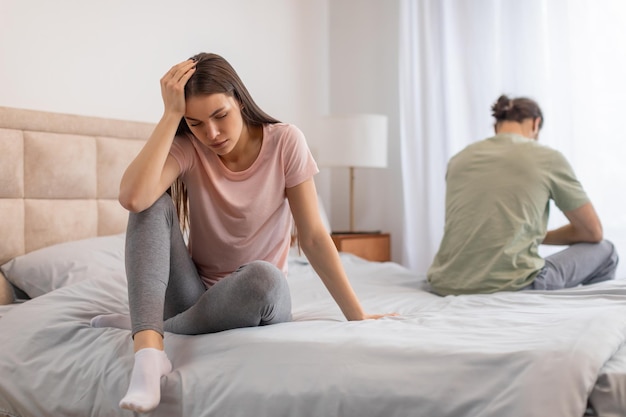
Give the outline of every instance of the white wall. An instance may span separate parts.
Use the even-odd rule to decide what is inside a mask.
[[[311,133],[322,115],[328,112],[328,0],[181,0],[176,2],[161,0],[0,0],[0,106],[4,106],[119,119],[157,122],[162,112],[159,80],[171,66],[199,52],[215,52],[225,57],[235,68],[257,102],[264,110],[278,119],[299,125],[314,150],[315,135]],[[328,195],[329,175],[322,173],[315,178],[321,195]]]
[[[161,115],[162,105],[158,80],[173,65],[200,51],[219,53],[231,62],[260,105],[274,117],[295,123],[306,129],[312,119],[325,111],[327,104],[327,5],[325,1],[309,0],[239,0],[235,1],[197,0],[168,1],[160,0],[54,0],[0,0],[0,105],[105,117],[156,122]]]
[[[398,106],[399,101],[398,44],[399,2],[387,0],[330,0],[330,101],[329,110],[334,113],[374,113],[388,115],[388,168],[355,169],[355,230],[380,230],[391,233],[392,243],[392,260],[400,262],[403,237],[402,216],[402,180],[401,175]],[[349,173],[347,168],[326,168],[322,171],[330,171],[332,180],[331,195],[331,224],[334,229],[348,230],[349,224],[348,196],[349,192]]]
[[[391,231],[394,261],[400,259],[401,233],[401,196],[397,118],[397,0],[183,0],[176,2],[161,0],[0,0],[0,105],[21,108],[141,121],[156,122],[163,111],[158,79],[173,65],[200,51],[219,53],[231,62],[260,106],[277,118],[298,125],[306,134],[311,148],[315,153],[316,128],[321,116],[333,111],[375,112],[389,115],[389,169],[357,169],[357,228]],[[315,181],[335,229],[348,228],[347,170],[323,168]]]

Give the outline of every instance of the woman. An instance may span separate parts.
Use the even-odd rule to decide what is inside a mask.
[[[284,124],[269,116],[258,107],[230,64],[219,55],[202,53],[171,68],[161,80],[164,114],[142,150],[126,170],[121,182],[119,201],[130,213],[126,240],[126,263],[131,318],[118,315],[97,316],[91,325],[131,328],[134,342],[135,362],[128,391],[120,403],[120,407],[140,412],[152,411],[160,401],[160,377],[171,371],[171,364],[162,348],[164,331],[185,334],[201,334],[236,328],[280,323],[291,320],[290,294],[285,278],[293,217],[302,249],[348,320],[376,319],[385,315],[366,315],[349,283],[336,249],[320,218],[313,176],[318,170],[302,134],[295,126]],[[189,224],[189,245],[185,245],[180,225]]]

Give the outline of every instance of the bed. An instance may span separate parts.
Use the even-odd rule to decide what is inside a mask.
[[[424,277],[392,262],[372,262],[341,252],[341,260],[367,312],[399,312],[398,317],[347,323],[305,258],[294,251],[289,258],[289,283],[293,301],[293,322],[196,336],[166,334],[165,347],[174,369],[161,380],[162,402],[149,416],[369,417],[432,416],[442,417],[625,416],[626,410],[626,280],[561,291],[439,297],[429,292]],[[133,416],[116,405],[127,387],[134,358],[129,330],[89,327],[90,318],[103,313],[127,313],[128,307],[124,266],[124,232],[127,214],[117,203],[117,187],[123,170],[153,129],[150,124],[0,107],[0,266],[0,412],[0,416],[21,417],[58,416]]]

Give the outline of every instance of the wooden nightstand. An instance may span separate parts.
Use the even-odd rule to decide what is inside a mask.
[[[390,233],[333,233],[331,236],[334,243],[339,251],[351,253],[367,260],[381,262],[390,261]]]

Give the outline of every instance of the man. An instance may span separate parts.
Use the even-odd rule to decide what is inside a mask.
[[[590,284],[613,279],[618,261],[618,255],[612,243],[603,239],[602,227],[596,211],[567,161],[561,153],[537,142],[539,132],[543,123],[542,113],[536,102],[527,98],[510,99],[503,94],[492,107],[496,135],[468,146],[449,161],[446,179],[446,215],[444,235],[441,244],[427,275],[433,290],[440,295],[496,292],[529,289],[558,289]],[[547,231],[550,199],[565,215],[570,223],[554,230]],[[570,245],[566,249],[543,259],[537,252],[541,243],[553,245]]]

